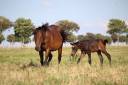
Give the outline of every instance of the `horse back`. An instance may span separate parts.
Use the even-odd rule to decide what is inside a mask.
[[[95,52],[99,50],[105,50],[106,45],[103,43],[105,43],[104,40],[100,39],[95,39],[97,40],[87,40],[81,41],[78,43],[78,47],[82,50],[89,52]]]

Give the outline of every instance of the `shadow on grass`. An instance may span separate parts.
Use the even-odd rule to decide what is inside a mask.
[[[24,70],[25,69],[31,67],[41,67],[41,65],[36,63],[35,64],[32,60],[28,63],[25,63],[21,65],[20,64],[20,68]]]

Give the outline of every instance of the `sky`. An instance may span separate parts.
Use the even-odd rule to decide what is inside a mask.
[[[0,0],[0,16],[4,16],[14,22],[17,18],[23,17],[28,19],[29,18],[30,18],[35,26],[39,26],[43,23],[49,22],[49,24],[53,24],[60,20],[67,20],[76,22],[80,27],[80,29],[77,34],[84,34],[88,32],[106,34],[108,21],[113,18],[121,19],[127,21],[128,21],[128,0]],[[9,34],[13,33],[13,31],[6,31],[5,34]]]

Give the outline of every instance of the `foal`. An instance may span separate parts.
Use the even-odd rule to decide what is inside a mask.
[[[101,53],[101,52],[106,55],[109,61],[110,66],[111,64],[111,56],[106,50],[106,43],[109,43],[107,42],[109,41],[100,39],[97,39],[93,40],[86,40],[80,41],[73,43],[69,43],[72,45],[72,49],[71,56],[74,56],[78,50],[79,48],[81,52],[81,54],[77,62],[78,63],[79,63],[81,59],[84,55],[85,54],[87,53],[88,57],[88,61],[91,66],[92,61],[91,63],[91,52],[97,52],[98,55],[100,60],[101,66],[103,65],[103,57]]]

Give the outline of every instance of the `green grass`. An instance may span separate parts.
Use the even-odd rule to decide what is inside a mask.
[[[49,66],[50,67],[44,67],[40,66],[40,61],[38,53],[32,48],[0,48],[0,85],[128,85],[128,47],[118,47],[110,46],[112,47],[107,47],[108,52],[112,55],[112,65],[110,68],[108,60],[104,54],[104,64],[102,69],[100,66],[100,62],[98,57],[96,53],[92,53],[92,66],[89,65],[87,61],[87,54],[77,66],[76,61],[72,62],[69,61],[69,58],[71,50],[70,48],[63,48],[63,54],[62,61],[60,65],[58,65],[57,54],[57,52],[53,52],[54,56]]]

